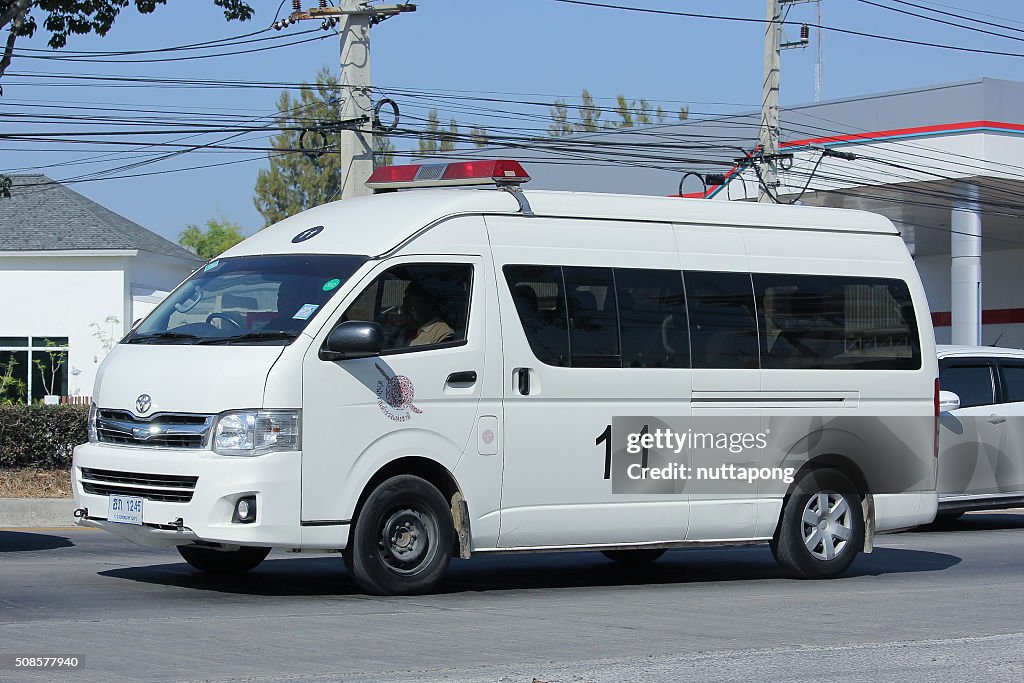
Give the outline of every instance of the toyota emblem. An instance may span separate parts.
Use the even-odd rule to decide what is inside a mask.
[[[136,402],[136,406],[139,413],[143,414],[149,411],[152,405],[152,400],[149,394],[142,394],[137,398]]]

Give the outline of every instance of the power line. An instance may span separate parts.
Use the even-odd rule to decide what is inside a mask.
[[[923,19],[937,23],[975,32],[998,37],[1011,40],[1024,41],[1024,37],[1008,35],[988,30],[982,28],[969,26],[919,13],[885,5],[871,0],[857,0],[864,4],[892,12]],[[1018,31],[1020,29],[1007,29]]]
[[[809,27],[831,32],[892,42],[970,53],[1012,57],[1024,57],[1024,53],[1019,53],[934,43],[843,28],[805,22],[782,21],[777,23],[784,25],[805,25]],[[672,16],[764,24],[766,20],[751,18],[653,9],[601,3],[582,0],[553,0],[554,2],[606,9]]]

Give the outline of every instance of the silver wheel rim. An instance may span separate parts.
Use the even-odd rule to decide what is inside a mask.
[[[381,559],[393,570],[400,573],[411,573],[415,572],[431,561],[436,552],[434,540],[438,532],[431,517],[417,510],[407,508],[397,510],[390,514],[383,522],[378,542]]]
[[[802,535],[805,546],[812,556],[821,560],[833,560],[844,552],[852,536],[853,517],[848,503],[841,494],[831,491],[825,491],[812,495],[804,507],[802,515]]]

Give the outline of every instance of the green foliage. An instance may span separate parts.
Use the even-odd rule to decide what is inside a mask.
[[[20,379],[21,373],[16,373],[18,363],[12,354],[6,362],[0,366],[0,406],[24,404],[27,399],[27,383]]]
[[[548,128],[549,137],[557,137],[579,133],[631,128],[637,125],[664,124],[668,119],[668,114],[662,106],[655,107],[643,97],[639,101],[629,100],[621,94],[616,97],[616,105],[613,110],[619,120],[601,120],[605,110],[597,104],[587,89],[583,89],[581,95],[581,103],[576,106],[576,116],[571,116],[570,109],[565,100],[557,99],[549,110],[552,121]],[[688,109],[682,106],[678,112],[678,119],[682,121],[688,119]]]
[[[337,153],[327,153],[314,157],[294,152],[302,147],[300,141],[301,131],[283,129],[290,127],[305,128],[341,119],[341,101],[338,96],[338,78],[323,66],[317,74],[315,84],[303,84],[296,98],[288,90],[281,93],[277,106],[279,113],[277,121],[283,131],[272,138],[271,145],[274,150],[287,150],[293,153],[269,152],[270,167],[259,171],[256,184],[254,202],[267,226],[304,210],[332,200],[340,191],[340,159]],[[325,149],[337,150],[339,145],[338,132],[326,132],[322,135],[307,134],[306,147],[323,144]]]
[[[0,467],[8,468],[35,467],[50,469],[67,468],[71,466],[72,448],[88,440],[87,423],[89,407],[73,405],[20,405],[16,406],[0,406]]]
[[[106,330],[97,322],[90,323],[89,327],[93,329],[91,335],[99,341],[104,352],[104,356],[111,351],[120,336],[120,329],[121,321],[118,316],[108,315],[103,322],[108,326]]]
[[[481,148],[488,146],[489,140],[487,130],[481,127],[475,127],[471,129],[469,136],[472,142],[476,147]]]
[[[179,243],[202,258],[209,259],[217,256],[244,239],[241,226],[225,219],[211,219],[206,222],[207,230],[203,230],[194,225],[190,225],[180,234]]]
[[[436,154],[439,150],[440,127],[437,109],[432,109],[428,114],[427,122],[424,132],[420,134],[417,143],[419,147],[415,151],[416,154],[427,156]]]
[[[8,29],[6,44],[0,64],[0,77],[12,60],[16,38],[33,36],[39,26],[40,18],[43,29],[50,34],[48,44],[53,50],[65,47],[70,36],[94,33],[104,37],[111,29],[122,9],[133,4],[140,15],[154,12],[157,7],[166,4],[167,0],[82,0],[0,0],[0,30]],[[226,20],[247,21],[253,17],[253,9],[243,0],[212,0],[214,5],[223,9]]]
[[[374,161],[374,167],[383,166],[394,165],[394,154],[397,150],[387,136],[373,135]]]
[[[60,371],[67,359],[67,354],[64,350],[57,352],[49,352],[49,363],[40,358],[32,358],[39,372],[42,385],[46,395],[58,395],[63,388],[58,384],[61,373]],[[57,347],[56,343],[49,339],[45,339],[43,344],[47,347]]]
[[[412,153],[423,156],[431,156],[440,153],[455,151],[460,143],[468,141],[477,147],[485,147],[489,144],[488,135],[486,129],[479,127],[473,127],[468,135],[462,133],[458,123],[454,118],[450,120],[447,130],[441,130],[438,112],[435,108],[428,113],[427,122],[424,130],[419,136],[417,142],[417,149]]]

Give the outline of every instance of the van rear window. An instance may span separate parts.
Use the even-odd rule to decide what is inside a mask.
[[[761,332],[762,367],[768,369],[917,369],[921,368],[920,345],[912,301],[906,282],[890,279],[817,275],[753,274],[757,297]]]

